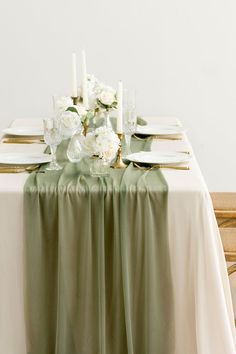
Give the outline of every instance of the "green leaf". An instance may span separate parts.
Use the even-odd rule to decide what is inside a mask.
[[[65,110],[68,111],[73,112],[78,114],[78,112],[76,108],[74,107],[69,107]]]

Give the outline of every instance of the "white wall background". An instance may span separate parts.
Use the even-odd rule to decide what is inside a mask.
[[[210,190],[236,191],[236,35],[236,0],[115,0],[63,0],[9,0],[0,2],[0,43],[1,47],[0,64],[0,128],[6,127],[13,118],[25,117],[36,118],[51,115],[51,97],[53,93],[70,94],[71,80],[71,54],[74,50],[78,55],[83,48],[87,51],[88,71],[114,86],[120,78],[127,86],[137,88],[139,113],[147,115],[174,115],[179,117],[187,128],[202,170]]]

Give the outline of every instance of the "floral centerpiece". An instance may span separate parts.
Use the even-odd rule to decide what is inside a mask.
[[[112,128],[109,117],[109,112],[113,111],[113,110],[117,109],[117,94],[115,90],[111,87],[106,85],[100,81],[93,75],[87,75],[88,83],[88,88],[89,100],[90,112],[94,113],[89,116],[95,118],[95,122],[97,117],[104,117],[104,125],[107,127]]]
[[[115,158],[119,145],[120,141],[116,134],[109,128],[103,126],[96,129],[92,132],[89,132],[85,137],[81,137],[81,145],[83,153],[87,156],[92,157],[91,164],[91,173],[94,175],[102,175],[107,174],[107,167],[109,167],[109,163]]]
[[[103,110],[107,111],[111,111],[112,110],[117,109],[117,97],[116,92],[112,87],[108,86],[102,86],[96,98],[97,102],[97,107],[98,107]]]

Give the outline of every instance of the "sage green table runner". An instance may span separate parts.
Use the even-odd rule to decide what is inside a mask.
[[[85,160],[78,164],[69,163],[65,157],[66,141],[58,148],[58,159],[65,166],[62,171],[31,174],[26,183],[24,193],[25,225],[26,285],[26,310],[28,354],[173,354],[172,341],[172,318],[173,312],[167,224],[167,185],[160,170],[144,172],[130,164],[127,169],[119,170],[110,169],[110,177],[91,177],[89,173],[89,160]],[[132,141],[132,150],[150,149],[150,142]]]

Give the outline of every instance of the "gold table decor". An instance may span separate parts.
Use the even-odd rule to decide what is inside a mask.
[[[160,164],[156,164],[152,166],[148,167],[144,166],[140,166],[139,164],[135,163],[133,163],[134,167],[136,167],[141,170],[148,171],[150,171],[157,168],[166,169],[183,170],[190,170],[190,167],[188,166],[181,166]]]
[[[14,173],[33,172],[38,170],[40,166],[40,165],[36,164],[38,165],[19,166],[15,165],[1,165],[0,168],[0,173]]]
[[[86,136],[88,132],[89,124],[86,122],[85,122],[81,125],[83,125],[83,135]]]
[[[2,143],[17,144],[35,144],[33,143],[40,144],[45,144],[45,142],[43,138],[39,138],[21,137],[3,137],[1,141]]]
[[[122,157],[122,142],[124,135],[123,133],[117,133],[117,135],[120,141],[119,147],[117,152],[117,156],[115,161],[111,167],[115,169],[122,169],[127,167],[127,165],[123,162]]]
[[[78,105],[78,104],[80,101],[80,97],[78,96],[76,97],[72,96],[71,98],[73,102],[73,105]]]
[[[141,137],[135,134],[134,133],[133,137],[138,140],[142,141],[147,140],[154,140],[152,139],[161,140],[181,140],[183,139],[181,135],[174,136],[170,135],[169,136],[167,135],[152,135]]]

